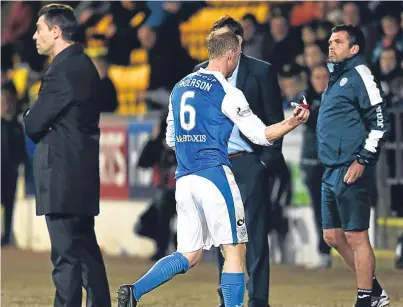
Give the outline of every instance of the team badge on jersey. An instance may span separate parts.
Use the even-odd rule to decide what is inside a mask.
[[[348,80],[348,78],[342,78],[339,84],[341,85],[339,86],[344,86],[346,84]]]

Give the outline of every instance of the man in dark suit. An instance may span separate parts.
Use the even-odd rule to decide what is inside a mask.
[[[36,143],[36,150],[34,158],[34,173],[36,184],[36,215],[45,215],[51,243],[51,258],[54,268],[52,276],[56,287],[55,307],[63,306],[76,307],[81,306],[82,298],[82,286],[87,290],[87,306],[111,307],[111,302],[109,288],[104,263],[94,230],[94,216],[99,214],[100,179],[99,174],[99,112],[97,96],[100,80],[97,70],[89,58],[85,55],[81,46],[73,42],[73,36],[77,27],[77,22],[73,11],[68,5],[52,4],[41,9],[38,15],[37,29],[33,37],[39,54],[54,56],[53,61],[44,77],[37,101],[24,115],[25,132],[32,141]]]
[[[245,209],[246,225],[248,230],[248,234],[251,239],[247,244],[246,265],[249,278],[247,285],[249,296],[249,307],[267,307],[269,299],[269,250],[267,234],[268,207],[266,198],[265,167],[270,169],[282,155],[282,140],[278,140],[271,146],[265,147],[254,145],[234,126],[228,145],[228,152],[232,165],[232,169],[241,194]],[[277,78],[270,64],[248,56],[241,55],[238,67],[227,81],[242,90],[253,112],[267,125],[281,122],[284,118]],[[227,16],[218,20],[212,27],[212,31],[225,27],[239,36],[242,42],[243,28],[239,22]],[[218,252],[220,277],[223,264],[223,256]],[[195,66],[194,71],[207,67],[208,61]],[[218,289],[222,307],[224,304],[221,289]]]

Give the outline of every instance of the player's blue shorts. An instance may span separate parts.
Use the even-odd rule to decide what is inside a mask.
[[[335,168],[326,168],[322,178],[322,197],[321,204],[323,229],[341,228],[346,231],[363,230],[367,230],[369,226],[371,206],[370,189],[374,187],[375,176],[374,171],[374,166],[366,166],[363,175],[355,183],[348,185],[343,180],[349,166],[342,166]]]

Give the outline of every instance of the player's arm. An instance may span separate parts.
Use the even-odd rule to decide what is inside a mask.
[[[382,144],[386,141],[389,132],[391,127],[388,113],[386,107],[386,103],[380,89],[380,85],[377,85],[369,69],[364,66],[356,68],[361,77],[359,84],[354,85],[358,87],[356,91],[361,111],[362,118],[369,132],[369,133],[363,144],[361,151],[357,154],[357,160],[359,163],[364,165],[373,164],[377,162]]]
[[[237,89],[226,94],[222,104],[222,112],[236,124],[241,132],[252,142],[259,145],[267,146],[273,144],[274,141],[282,137],[303,123],[306,122],[309,116],[309,111],[305,109],[303,110],[295,109],[293,115],[291,117],[273,125],[267,126],[251,111],[244,95],[241,91]]]
[[[171,97],[172,99],[172,93],[169,99],[169,109],[166,122],[167,122],[166,138],[166,142],[169,147],[175,150],[175,133],[174,120],[172,106]]]

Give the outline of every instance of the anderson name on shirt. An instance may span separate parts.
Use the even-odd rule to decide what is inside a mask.
[[[199,78],[207,80],[205,81],[199,79],[189,78],[188,78],[179,82],[178,87],[192,87],[199,88],[202,90],[210,91],[212,87],[212,83],[217,82],[216,79],[209,76],[204,75],[195,73],[197,74],[193,75],[198,77]]]

